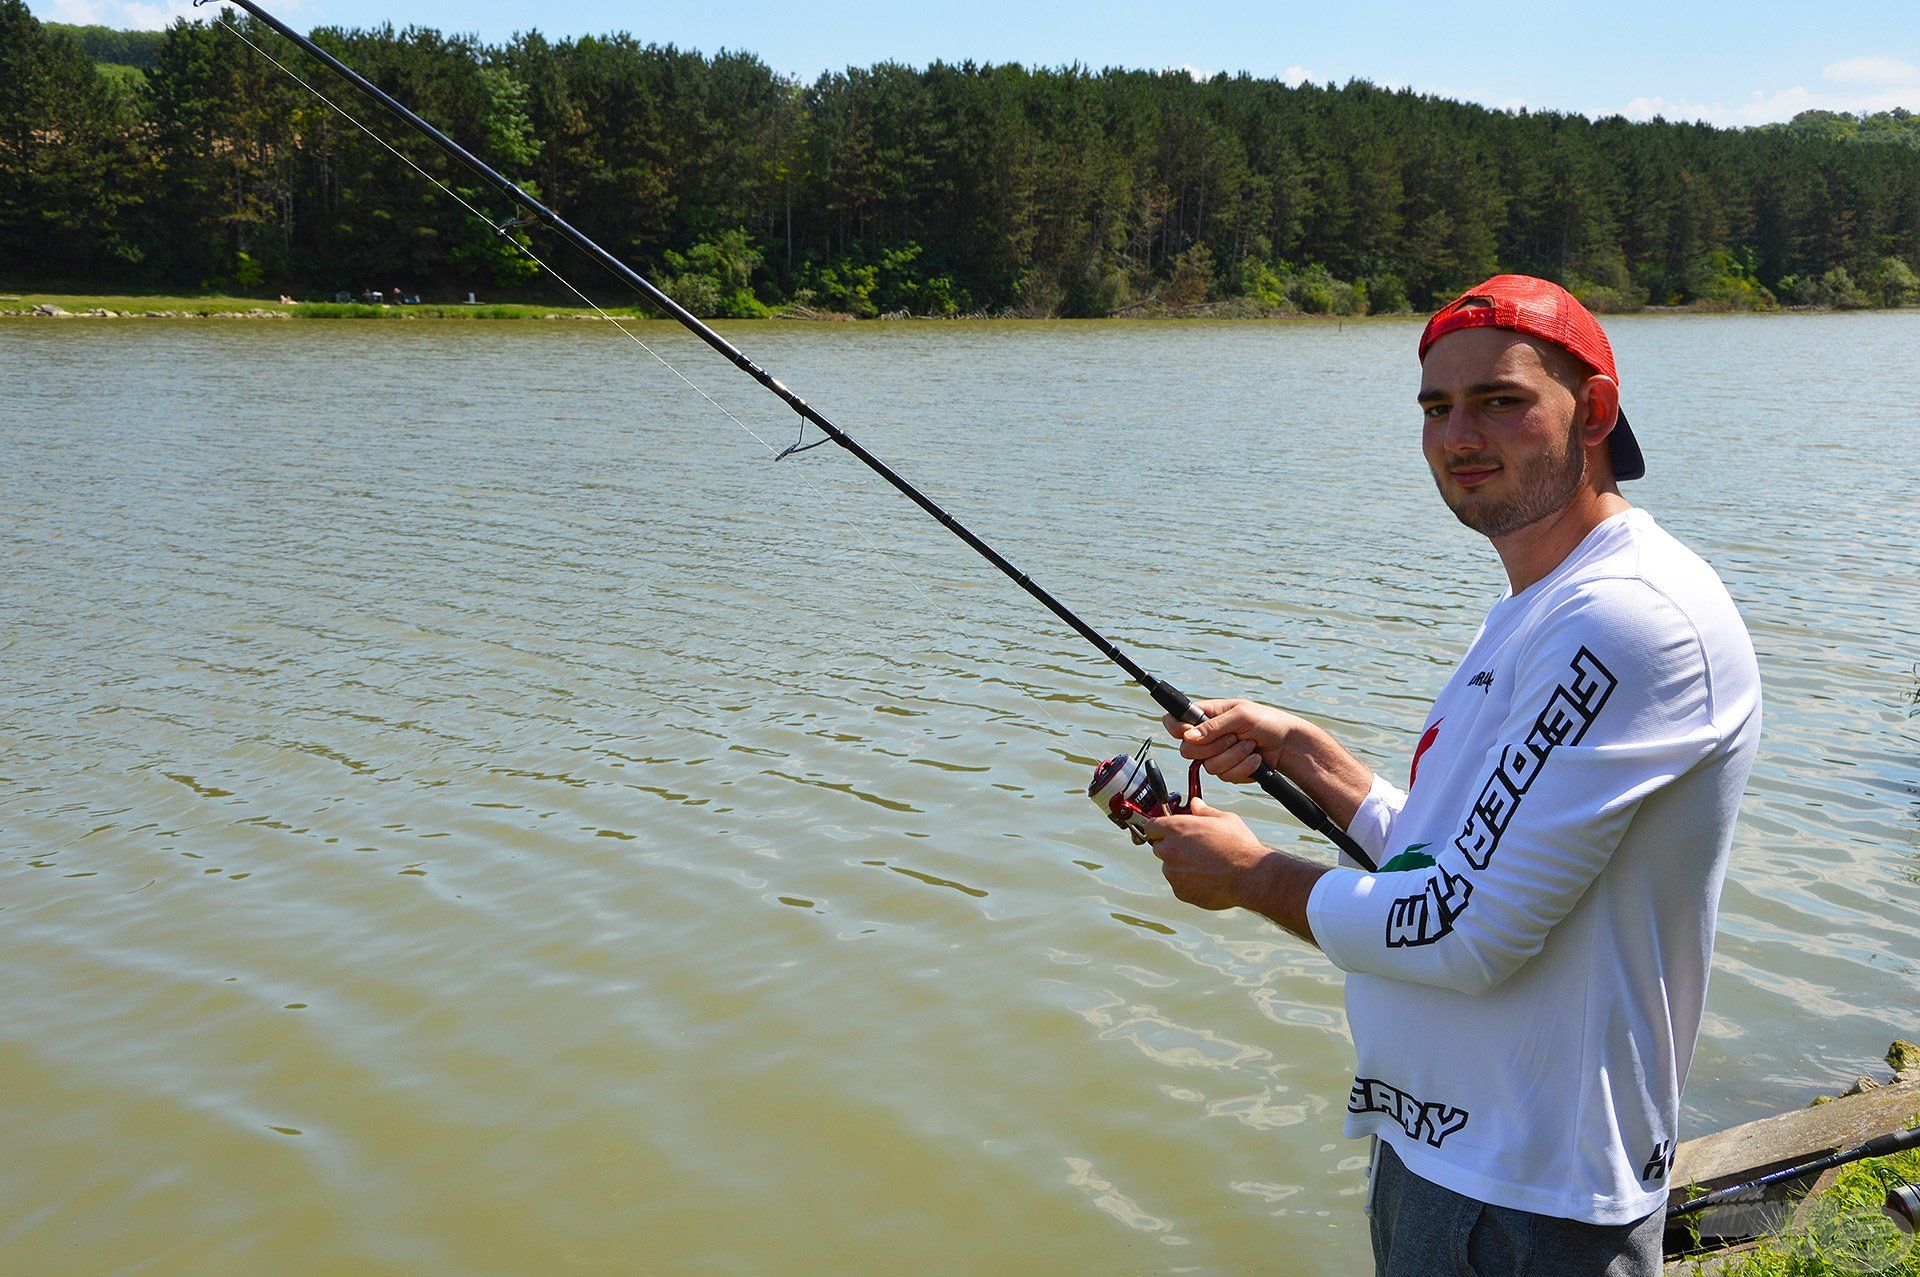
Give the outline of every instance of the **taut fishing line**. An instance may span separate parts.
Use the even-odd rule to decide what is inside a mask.
[[[540,219],[531,215],[518,215],[497,223],[469,200],[445,183],[379,134],[374,132],[365,121],[327,96],[296,71],[256,44],[240,28],[221,16],[217,23],[254,52],[280,69],[280,73],[320,100],[354,127],[371,138],[402,163],[439,188],[442,193],[485,225],[543,271],[566,286],[566,290],[591,307],[594,313],[622,332],[634,345],[646,351],[668,371],[676,376],[697,394],[750,436],[754,442],[774,455],[774,461],[780,461],[834,441],[824,436],[806,443],[806,421],[801,421],[801,437],[787,447],[773,447],[751,426],[734,415],[726,406],[710,396],[703,386],[688,376],[634,331],[604,309],[576,284],[564,276],[550,263],[512,234],[513,230],[540,224]],[[952,616],[952,609],[943,609],[924,588],[912,573],[902,566],[899,577],[921,597],[929,609]],[[1045,702],[1030,696],[1028,704],[1070,740],[1075,730],[1047,710]],[[852,527],[873,556],[882,559],[895,559],[895,555],[883,555],[872,533],[862,524],[855,523]],[[947,704],[947,692],[934,690],[932,699]],[[1177,809],[1177,805],[1168,805],[1164,802],[1156,814]],[[1178,800],[1180,795],[1173,795],[1173,799]],[[1198,793],[1198,787],[1194,787],[1194,793]]]
[[[510,233],[515,228],[538,223],[538,217],[510,217],[498,223],[425,168],[373,131],[370,127],[247,37],[238,27],[221,16],[217,23],[397,158],[426,179],[567,288],[602,319],[609,322],[768,451],[781,456],[780,451],[713,398],[709,394],[558,271]]]
[[[222,17],[216,23],[236,38],[433,185],[574,294],[600,318],[608,322],[780,461],[832,441],[828,437],[806,442],[804,418],[799,439],[783,449],[777,449],[613,315],[602,308],[592,298],[511,232],[518,228],[540,224],[537,215],[517,215],[498,222],[374,131],[371,127],[248,37],[239,27]],[[903,567],[900,575],[935,612],[942,609],[911,572]],[[1029,704],[1069,738],[1075,730],[1053,715],[1041,700],[1029,698]],[[874,553],[895,558],[864,525],[853,524],[854,529]],[[944,692],[934,691],[933,700],[946,703]]]
[[[1174,719],[1195,725],[1206,717],[1181,690],[1143,668],[990,545],[674,299],[546,206],[351,68],[250,0],[230,0],[424,136],[512,201],[516,215],[497,222],[258,45],[222,15],[220,25],[500,235],[714,407],[779,460],[831,441],[841,446],[951,532],[1128,674]],[[523,218],[541,221],[573,243],[789,406],[801,418],[799,439],[779,451],[510,232],[527,223]],[[1123,754],[1102,764],[1087,792],[1112,820],[1126,827],[1142,817],[1186,810],[1187,801],[1168,789],[1144,754],[1136,761]],[[1326,837],[1355,862],[1372,870],[1373,860],[1309,797],[1263,762],[1252,779],[1302,823]],[[816,426],[825,437],[808,442],[807,425]],[[1038,699],[1031,700],[1042,714],[1059,725]],[[910,572],[903,575],[931,603]],[[859,529],[872,546],[880,549],[863,527]],[[1197,794],[1197,765],[1192,789]]]

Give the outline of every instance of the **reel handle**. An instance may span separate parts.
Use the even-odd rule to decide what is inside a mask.
[[[1377,872],[1378,867],[1370,855],[1337,825],[1315,801],[1286,778],[1263,761],[1251,779],[1264,791],[1279,802],[1302,824],[1327,838],[1340,851],[1369,872]],[[1185,694],[1165,680],[1158,680],[1148,688],[1150,693],[1168,714],[1180,721],[1195,726],[1207,721],[1207,715]],[[1198,794],[1198,763],[1193,769],[1193,793]]]

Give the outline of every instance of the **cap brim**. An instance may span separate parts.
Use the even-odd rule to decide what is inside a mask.
[[[1644,456],[1623,410],[1618,415],[1613,429],[1608,437],[1610,458],[1615,481],[1639,479],[1646,474]]]

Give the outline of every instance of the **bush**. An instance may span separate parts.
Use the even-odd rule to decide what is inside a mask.
[[[1369,277],[1365,282],[1368,314],[1409,314],[1413,308],[1401,276],[1393,272],[1385,272]]]
[[[1256,311],[1344,315],[1375,313],[1403,313],[1411,309],[1402,280],[1394,273],[1381,273],[1369,279],[1346,282],[1335,277],[1323,266],[1316,263],[1300,269],[1286,262],[1272,263],[1250,257],[1241,263],[1233,280],[1239,295],[1246,297]]]
[[[1815,283],[1797,274],[1790,274],[1779,278],[1772,290],[1777,298],[1785,304],[1794,306],[1814,304]]]
[[[1173,257],[1171,276],[1160,292],[1161,303],[1169,309],[1182,309],[1198,305],[1206,301],[1213,288],[1214,280],[1214,262],[1212,252],[1204,245],[1194,245]]]
[[[1861,289],[1874,305],[1886,307],[1898,307],[1920,303],[1920,279],[1905,261],[1895,256],[1885,256],[1875,263],[1863,276],[1860,282]]]
[[[909,243],[898,248],[879,249],[867,244],[855,244],[847,252],[826,261],[808,259],[796,270],[794,300],[802,305],[815,305],[865,318],[886,314],[950,317],[970,308],[971,300],[948,271],[929,275],[918,243]],[[1058,283],[1051,284],[1042,308],[1029,311],[1027,303],[1035,299],[1022,295],[1022,313],[1053,314],[1060,302]],[[1021,287],[1039,286],[1030,275]]]
[[[772,312],[753,292],[750,281],[764,258],[743,230],[733,229],[695,245],[684,255],[669,249],[663,256],[669,272],[663,273],[661,288],[679,304],[698,316],[724,318],[761,318]]]
[[[1815,304],[1840,309],[1861,309],[1870,307],[1874,304],[1872,299],[1858,286],[1844,267],[1834,267],[1823,274],[1812,291]]]
[[[1236,274],[1235,285],[1237,292],[1253,303],[1261,310],[1278,311],[1289,309],[1290,305],[1286,282],[1270,263],[1258,258],[1250,257],[1243,260]]]
[[[1598,313],[1628,313],[1643,309],[1646,299],[1642,291],[1631,286],[1617,287],[1577,280],[1570,281],[1568,291],[1591,311]]]
[[[1648,292],[1635,284],[1621,252],[1614,250],[1592,255],[1577,269],[1572,272],[1566,283],[1567,290],[1590,309],[1597,312],[1620,313],[1640,310],[1646,305]]]
[[[1743,248],[1738,254],[1722,250],[1711,253],[1694,269],[1692,285],[1695,303],[1705,309],[1743,311],[1775,310],[1780,305],[1774,295],[1759,282],[1756,270],[1756,256],[1751,248]]]
[[[1108,264],[1087,271],[1073,297],[1069,298],[1069,305],[1075,313],[1093,317],[1109,316],[1128,306],[1133,300],[1133,284],[1129,273],[1117,264]]]
[[[1322,265],[1315,263],[1298,272],[1288,287],[1298,309],[1310,314],[1355,315],[1368,313],[1367,289],[1364,282],[1348,283],[1337,279]]]

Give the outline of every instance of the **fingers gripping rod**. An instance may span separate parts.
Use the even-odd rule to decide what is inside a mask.
[[[682,305],[544,204],[350,67],[251,0],[219,0],[245,10],[351,84],[361,94],[416,131],[641,293],[645,298],[758,383],[954,534],[1140,684],[1168,714],[1191,724],[1205,719],[1183,692],[1146,671],[990,545]],[[1311,798],[1264,764],[1253,779],[1302,823],[1327,837],[1356,862],[1374,868],[1367,856]],[[195,0],[196,7],[210,0]]]

